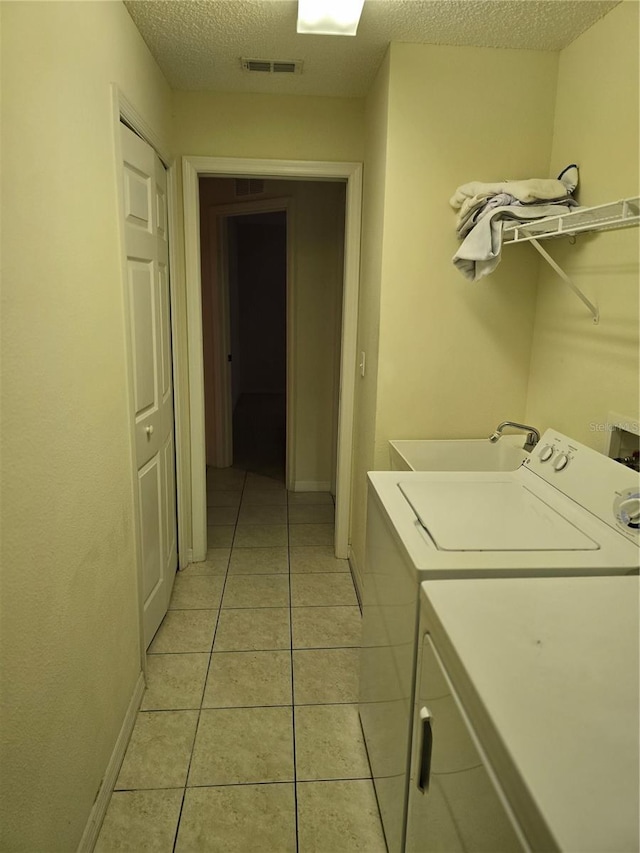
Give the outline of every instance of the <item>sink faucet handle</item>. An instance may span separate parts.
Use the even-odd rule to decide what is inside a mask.
[[[506,421],[499,424],[494,432],[489,438],[490,442],[495,443],[502,435],[504,429],[508,427],[521,430],[527,433],[524,449],[530,452],[540,440],[540,433],[536,428],[530,425],[523,424],[516,422]]]

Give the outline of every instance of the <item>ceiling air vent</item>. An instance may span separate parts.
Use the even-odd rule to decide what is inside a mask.
[[[280,74],[282,73],[289,74],[298,74],[302,73],[303,62],[299,60],[286,61],[282,60],[269,60],[247,59],[243,58],[241,61],[242,68],[246,71]]]
[[[273,73],[296,73],[297,68],[295,62],[289,62],[282,61],[278,62],[273,62]]]

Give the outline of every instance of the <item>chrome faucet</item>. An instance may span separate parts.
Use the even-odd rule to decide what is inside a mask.
[[[524,451],[531,451],[540,440],[540,433],[535,427],[514,422],[507,421],[499,424],[493,434],[489,437],[489,441],[493,443],[497,442],[502,435],[502,431],[507,427],[518,429],[527,432],[527,437],[524,446]]]

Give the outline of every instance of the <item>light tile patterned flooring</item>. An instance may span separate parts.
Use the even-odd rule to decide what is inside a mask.
[[[287,493],[279,480],[232,468],[208,472],[209,548],[206,562],[190,565],[176,577],[169,610],[149,649],[146,692],[98,841],[96,853],[115,851],[262,853],[385,853],[385,846],[357,711],[360,613],[347,561],[332,556],[334,505],[329,493]]]

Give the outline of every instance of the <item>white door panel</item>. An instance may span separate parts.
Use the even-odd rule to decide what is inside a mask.
[[[135,419],[136,457],[140,526],[139,537],[141,545],[144,635],[146,646],[150,643],[167,609],[177,565],[177,540],[175,484],[175,458],[169,286],[166,174],[164,167],[151,147],[125,126],[121,125],[123,160],[125,239],[127,262],[127,279],[131,340]]]
[[[158,269],[159,291],[159,303],[161,346],[162,353],[160,390],[163,403],[166,403],[172,392],[172,375],[171,352],[169,275],[166,264],[160,264]]]
[[[155,379],[153,369],[155,350],[154,309],[154,273],[152,264],[129,260],[130,307],[133,325],[136,329],[136,337],[134,343],[134,387],[136,416],[143,414],[155,405]]]
[[[175,521],[176,517],[176,495],[175,472],[175,450],[173,430],[167,440],[164,450],[164,474],[165,480],[164,484],[165,516],[166,524],[164,533],[165,549],[165,559],[167,572],[175,571],[177,563],[177,530]]]
[[[156,185],[156,213],[157,231],[158,237],[168,243],[167,215],[166,181],[164,186],[160,185]]]
[[[138,473],[139,501],[142,529],[143,555],[143,594],[146,603],[157,589],[163,578],[162,552],[162,512],[161,461],[157,455]]]
[[[124,182],[125,220],[128,225],[132,225],[150,233],[152,232],[152,180],[150,175],[146,175],[129,163],[124,164]]]
[[[130,313],[132,333],[136,450],[138,468],[149,460],[160,448],[164,432],[161,425],[162,408],[159,396],[157,368],[158,337],[156,325],[158,312],[157,286],[154,265],[151,263],[128,260],[128,282],[130,290]]]
[[[128,278],[130,301],[131,322],[137,333],[133,341],[135,414],[137,418],[148,414],[150,410],[157,408],[156,395],[156,381],[154,372],[156,344],[154,322],[156,307],[154,273],[153,264],[139,261],[128,260]]]

